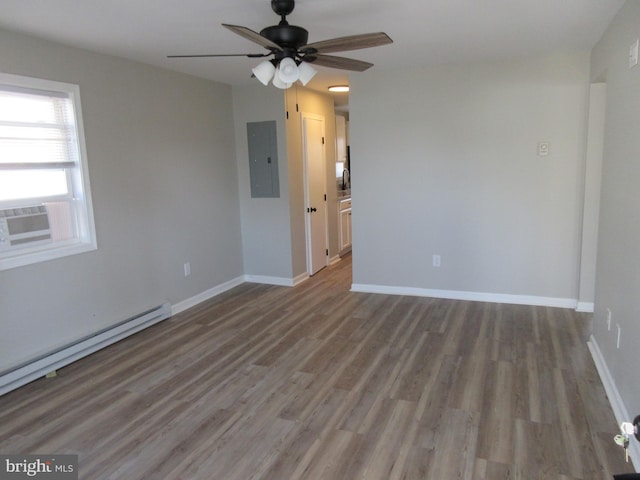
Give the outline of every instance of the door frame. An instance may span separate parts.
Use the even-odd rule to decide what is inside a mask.
[[[305,227],[306,257],[307,275],[313,275],[312,270],[312,249],[311,220],[310,215],[307,211],[310,206],[309,177],[308,171],[307,144],[307,140],[305,124],[305,119],[310,119],[320,121],[323,141],[322,158],[322,183],[324,191],[324,211],[323,226],[324,248],[327,252],[329,243],[327,198],[326,194],[327,188],[326,155],[326,124],[325,117],[321,115],[305,112],[301,112],[300,118],[301,123],[303,175],[304,193]],[[325,259],[322,268],[328,266],[328,255],[325,255]]]

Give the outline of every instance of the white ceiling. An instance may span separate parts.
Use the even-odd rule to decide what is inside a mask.
[[[289,23],[305,27],[310,32],[309,42],[353,34],[384,31],[395,41],[392,45],[336,54],[375,63],[374,69],[462,62],[484,62],[546,54],[551,52],[590,50],[625,0],[298,0],[294,11],[288,18]],[[87,49],[123,57],[230,84],[246,84],[257,81],[250,78],[250,69],[261,60],[243,57],[191,59],[166,59],[169,54],[232,53],[261,53],[266,51],[220,26],[221,22],[242,25],[257,31],[280,20],[271,9],[269,0],[1,0],[0,26]],[[319,73],[308,86],[322,91],[330,84],[348,82],[348,73],[318,66]]]

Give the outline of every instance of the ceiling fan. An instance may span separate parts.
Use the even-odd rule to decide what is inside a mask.
[[[243,26],[224,24],[222,26],[243,37],[267,49],[269,53],[219,54],[169,55],[168,58],[226,57],[237,56],[256,58],[274,56],[269,60],[265,60],[253,69],[253,75],[266,86],[271,80],[274,86],[284,89],[289,88],[296,80],[306,85],[317,72],[310,64],[345,70],[362,72],[373,66],[372,63],[326,54],[329,53],[368,48],[392,43],[391,37],[382,32],[345,36],[308,44],[308,32],[305,28],[289,24],[285,18],[294,10],[295,0],[271,0],[272,10],[282,18],[279,24],[264,28],[259,33]]]

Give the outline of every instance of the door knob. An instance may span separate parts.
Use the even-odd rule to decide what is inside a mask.
[[[317,208],[311,207],[312,208],[308,208],[307,211],[310,213],[316,212],[317,210]]]

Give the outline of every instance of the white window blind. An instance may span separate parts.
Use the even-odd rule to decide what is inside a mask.
[[[50,92],[11,88],[5,88],[0,94],[0,163],[3,169],[12,168],[34,168],[69,167],[74,165],[77,155],[74,146],[77,137],[71,98]]]
[[[4,74],[0,74],[0,269],[10,268],[81,252],[96,248],[95,236],[81,117],[79,89],[76,85]],[[38,211],[38,221],[45,216],[50,228],[45,232],[12,231],[12,225],[30,225],[28,213]]]

